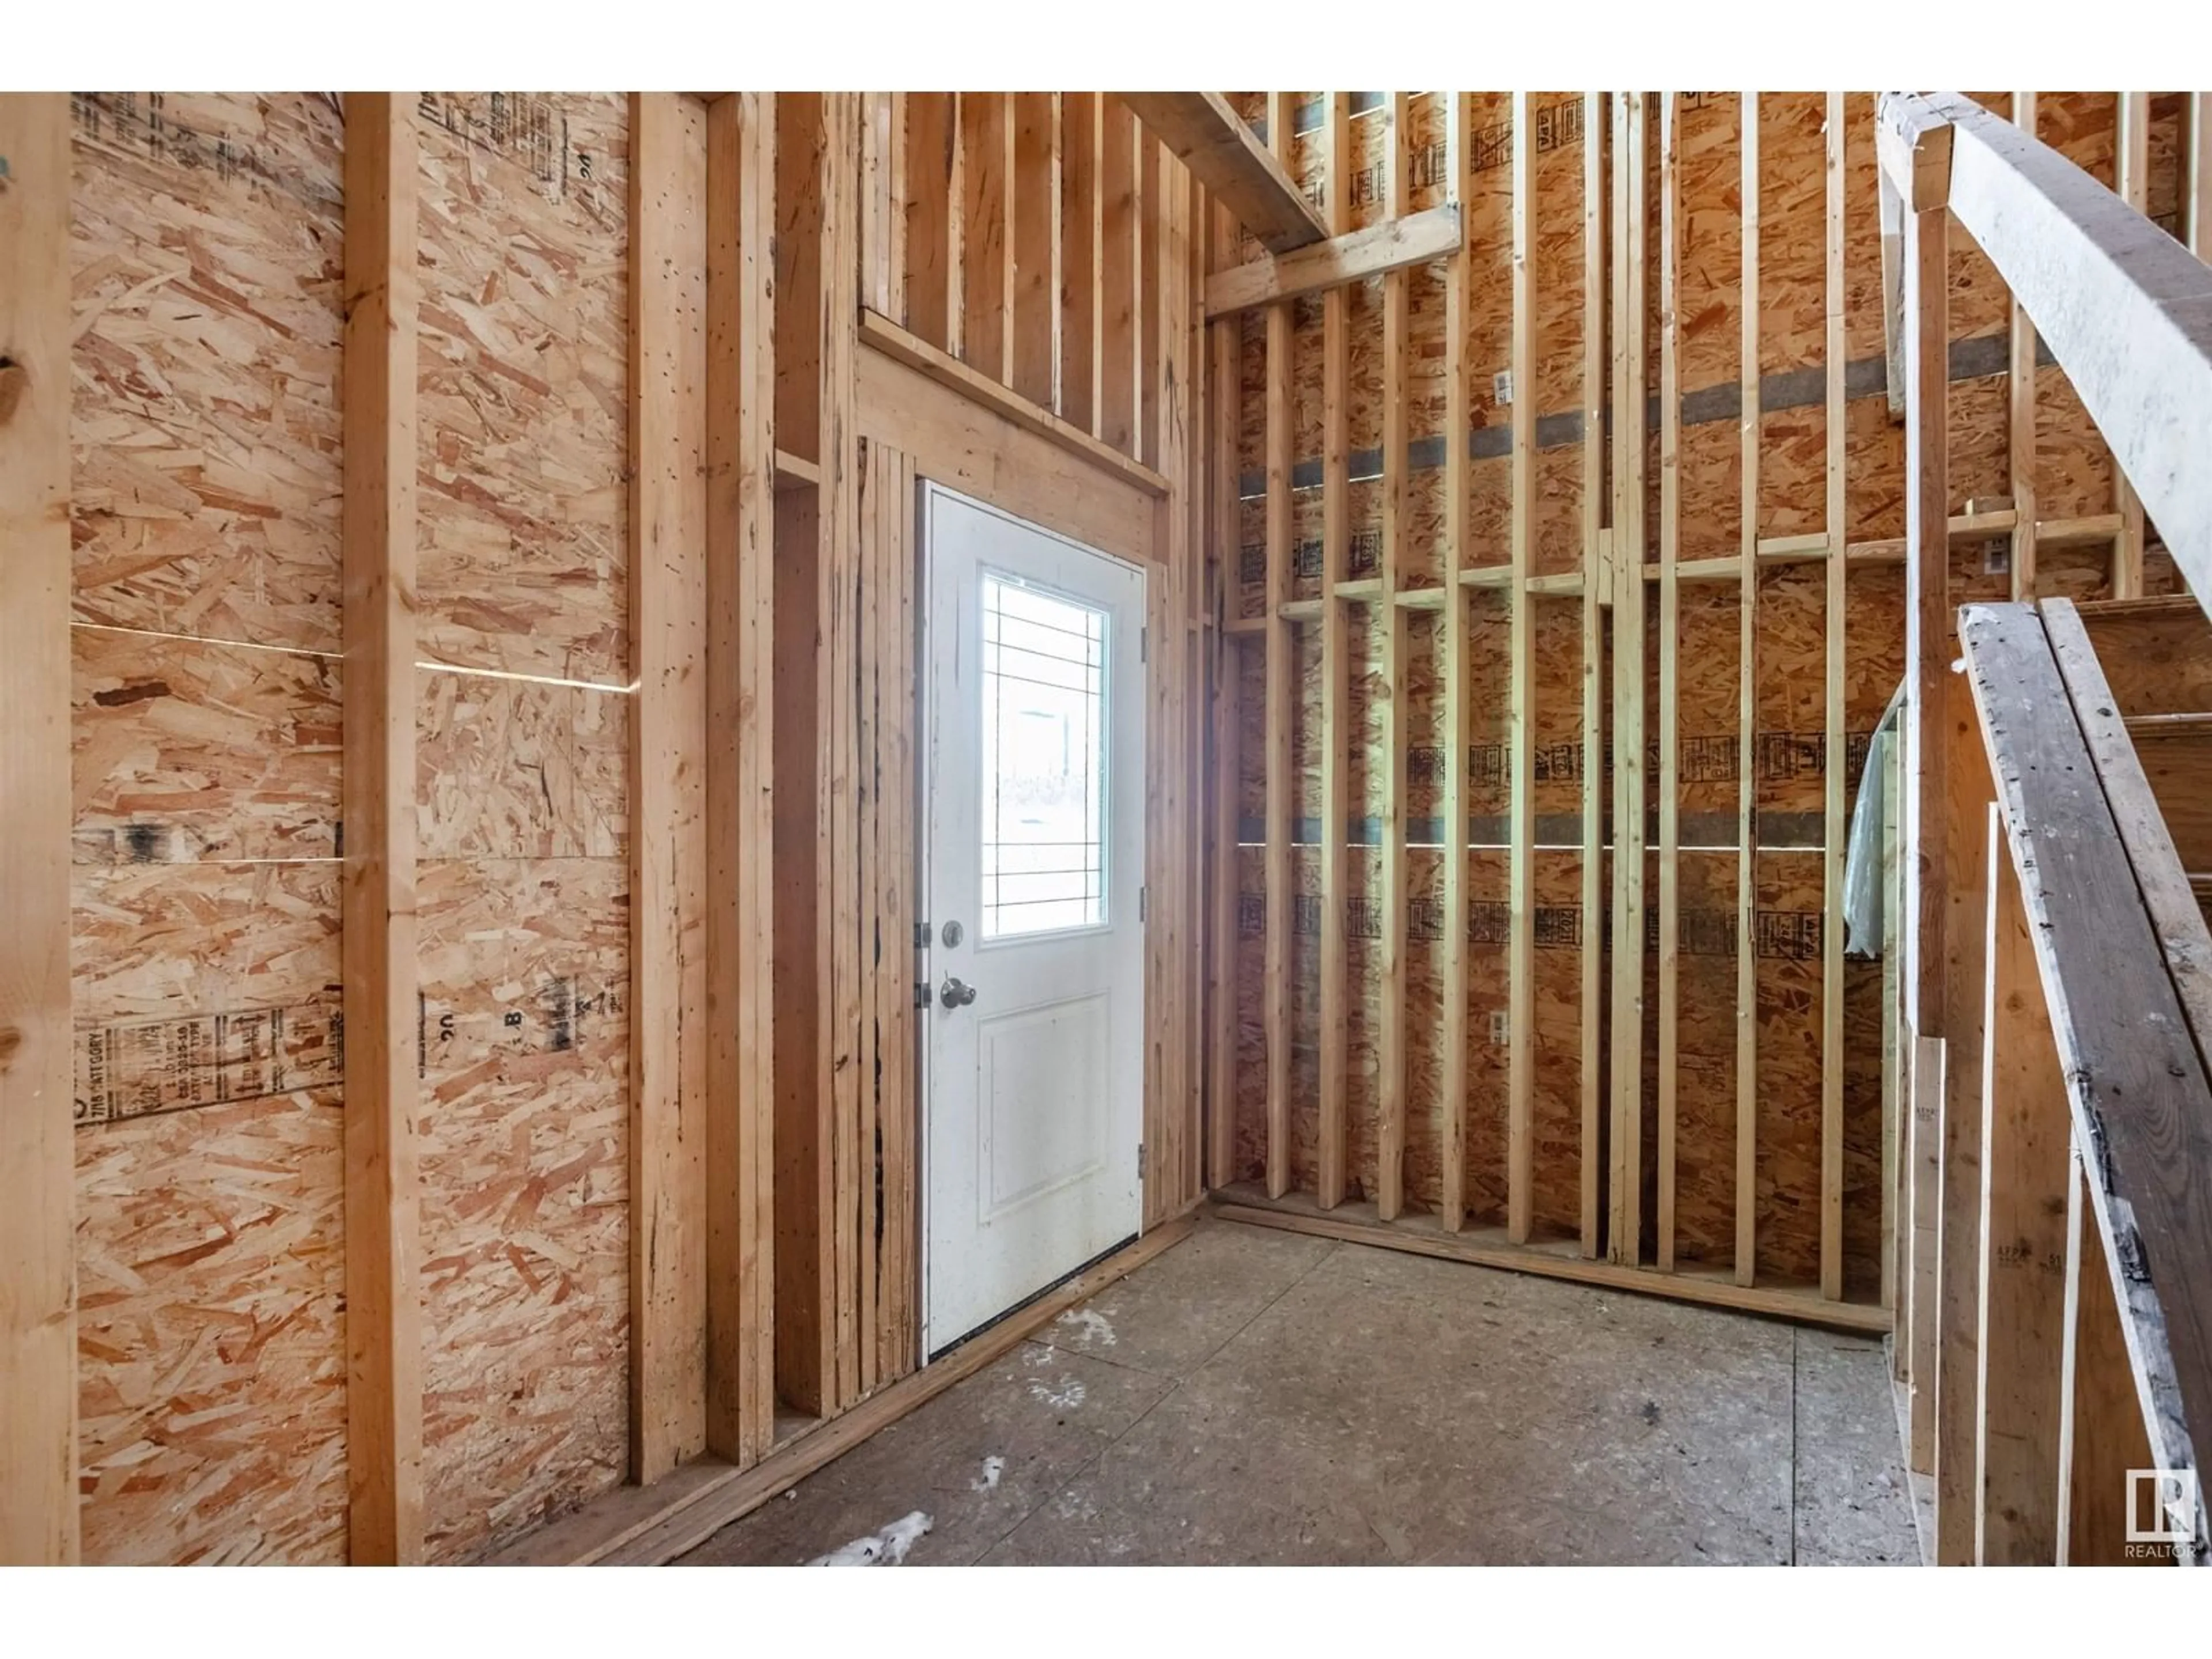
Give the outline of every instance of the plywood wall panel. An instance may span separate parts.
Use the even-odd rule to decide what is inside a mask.
[[[423,94],[418,113],[420,155],[420,647],[432,660],[617,685],[628,683],[627,488],[624,473],[628,346],[627,98],[620,94]]]
[[[455,672],[420,671],[417,744],[419,851],[422,858],[622,858],[629,842],[629,805],[625,765],[629,697],[621,692]]]
[[[338,662],[335,658],[80,627],[72,632],[72,689],[76,862],[89,864],[332,857],[338,851],[339,732]]]
[[[342,125],[337,109],[318,94],[76,94],[71,241],[75,313],[72,511],[76,568],[74,613],[79,620],[152,631],[318,650],[337,649]]]
[[[455,1559],[619,1482],[627,1454],[628,869],[619,859],[424,860],[419,880],[420,972],[424,1009],[422,1172],[427,1547],[432,1559]]]
[[[426,658],[486,672],[419,672],[416,783],[425,1120],[421,1148],[426,1552],[434,1561],[461,1559],[617,1484],[628,1465],[630,907],[627,774],[630,718],[629,99],[612,94],[431,94],[420,100],[420,641]]]
[[[76,1067],[80,1468],[87,1562],[343,1561],[346,1533],[337,968],[338,597],[341,120],[323,95],[137,94],[76,95],[70,242],[73,292],[73,982]]]

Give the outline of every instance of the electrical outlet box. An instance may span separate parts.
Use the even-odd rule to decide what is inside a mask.
[[[1490,1018],[1490,1041],[1493,1046],[1504,1046],[1510,1041],[1507,1011],[1503,1009],[1493,1009]]]
[[[1514,390],[1511,370],[1500,370],[1493,374],[1493,402],[1499,406],[1510,405],[1513,402]]]
[[[1984,574],[1989,576],[2009,574],[2011,561],[2011,543],[2008,538],[1996,537],[1985,541],[1984,547]]]

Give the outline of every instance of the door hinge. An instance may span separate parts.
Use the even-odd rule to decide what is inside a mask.
[[[933,1006],[933,995],[932,986],[926,981],[916,982],[914,994],[914,1006],[917,1008],[927,1009]]]
[[[914,944],[915,949],[927,949],[931,947],[933,941],[932,924],[927,921],[915,923],[914,929]]]
[[[1148,627],[1139,626],[1139,651],[1140,663],[1148,661]]]
[[[1139,892],[1139,921],[1143,922],[1148,920],[1148,887],[1140,884]]]
[[[1145,1168],[1145,1144],[1140,1142],[1137,1150],[1137,1157],[1140,1175]]]

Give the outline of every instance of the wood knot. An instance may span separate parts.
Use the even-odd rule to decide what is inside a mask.
[[[29,382],[28,369],[11,356],[0,353],[0,426],[7,425],[20,405]]]
[[[21,1046],[24,1038],[19,1027],[10,1024],[0,1027],[0,1069],[4,1069],[10,1064]]]

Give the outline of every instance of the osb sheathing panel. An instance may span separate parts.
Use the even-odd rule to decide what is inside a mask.
[[[436,661],[621,685],[628,681],[627,489],[624,479],[628,345],[627,97],[617,94],[423,94],[418,110],[420,195],[420,650]]]
[[[1755,859],[1757,1030],[1757,1273],[1761,1279],[1806,1283],[1818,1280],[1821,1182],[1820,1007],[1821,866],[1815,854],[1760,850]]]
[[[339,355],[341,274],[340,119],[315,95],[87,94],[75,95],[75,163],[72,198],[74,614],[81,622],[321,651],[338,647]]]
[[[80,864],[335,857],[340,779],[339,662],[335,658],[82,627],[72,630],[75,858]]]
[[[628,847],[627,745],[629,700],[624,694],[592,688],[527,682],[466,673],[422,671],[418,672],[418,848],[422,858],[621,858]]]
[[[626,1458],[627,1285],[628,872],[621,860],[425,860],[419,878],[420,973],[426,1013],[421,1152],[427,1550],[434,1559],[452,1559],[579,1503],[621,1480]]]
[[[107,1563],[341,1562],[345,1548],[341,1111],[336,1081],[338,866],[328,861],[80,869],[76,885],[74,1006],[80,1032],[77,1085],[80,1476],[86,1559]],[[142,1032],[159,1044],[158,1060],[137,1050]],[[272,1042],[272,1014],[291,1035]]]
[[[337,647],[342,125],[319,95],[78,94],[74,102],[72,502],[73,632],[74,1001],[76,1041],[80,1468],[84,1559],[91,1562],[342,1561],[345,1552],[341,1120],[337,1073],[338,683]]]
[[[620,94],[434,94],[422,100],[421,641],[428,658],[532,678],[418,672],[419,965],[425,1009],[423,1196],[426,1547],[433,1559],[458,1559],[617,1484],[627,1459],[628,696],[629,668],[627,526],[628,102]]]

